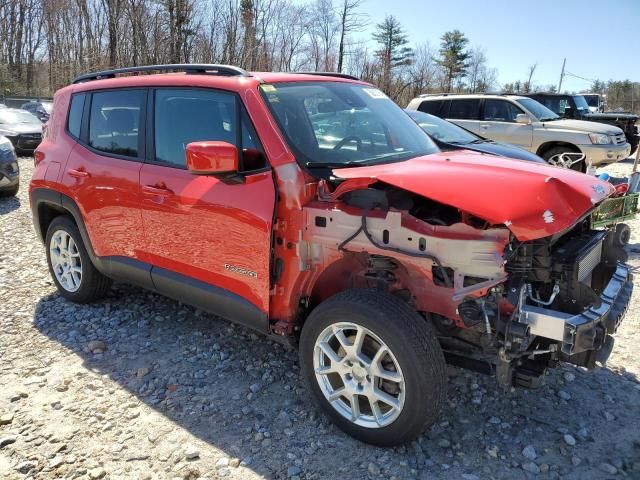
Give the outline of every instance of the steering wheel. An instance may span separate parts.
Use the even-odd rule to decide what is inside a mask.
[[[362,141],[359,137],[351,135],[353,136],[348,136],[344,138],[336,144],[333,148],[333,150],[338,150],[342,148],[347,143],[352,141],[356,141],[357,146],[357,150],[360,151],[362,145]]]

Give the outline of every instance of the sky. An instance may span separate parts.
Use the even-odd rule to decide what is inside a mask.
[[[587,79],[640,81],[640,0],[536,0],[532,1],[514,0],[364,0],[363,10],[370,16],[370,26],[357,36],[369,39],[376,25],[388,14],[394,15],[404,28],[412,45],[428,42],[434,47],[439,47],[441,35],[447,30],[460,29],[468,38],[471,47],[484,47],[489,66],[499,69],[499,84],[526,79],[529,66],[538,63],[532,82],[537,85],[558,84],[563,61],[566,57],[566,71]],[[578,91],[588,89],[591,82],[566,76],[561,90]],[[342,0],[334,0],[335,5]]]

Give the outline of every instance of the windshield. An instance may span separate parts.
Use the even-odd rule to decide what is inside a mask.
[[[408,111],[407,112],[412,119],[428,134],[433,138],[442,142],[456,144],[467,144],[481,140],[481,138],[473,134],[454,124],[435,116],[419,111]]]
[[[587,102],[583,96],[581,95],[577,95],[573,97],[576,105],[576,108],[581,111],[587,112],[589,110],[589,106]]]
[[[0,110],[0,124],[36,124],[40,125],[42,123],[36,117],[31,114],[27,112],[19,111],[12,111]]]
[[[599,95],[589,94],[585,94],[587,95],[583,95],[583,97],[588,105],[588,106],[593,107],[598,107],[599,105]]]
[[[555,113],[540,103],[532,99],[528,98],[524,98],[522,99],[517,99],[517,104],[518,103],[524,107],[540,121],[547,121],[559,119],[560,117]]]
[[[380,91],[370,86],[343,82],[292,82],[262,85],[261,90],[263,97],[297,157],[310,167],[334,167],[380,163],[403,160],[436,152],[438,148],[433,142],[399,107]]]

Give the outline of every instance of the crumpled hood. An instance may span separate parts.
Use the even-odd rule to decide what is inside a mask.
[[[612,185],[585,174],[556,167],[462,151],[458,152],[443,152],[400,162],[369,166],[337,169],[333,171],[335,177],[343,179],[371,178],[459,209],[486,220],[495,225],[505,224],[521,242],[546,237],[563,231],[572,226],[594,206],[614,192]]]
[[[610,135],[619,135],[623,133],[621,129],[612,125],[587,121],[582,120],[562,119],[549,121],[542,122],[546,129],[554,129],[567,130]]]

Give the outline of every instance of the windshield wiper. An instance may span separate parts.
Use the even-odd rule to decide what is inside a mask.
[[[558,120],[561,118],[559,117],[547,117],[549,118],[544,118],[540,119],[541,122],[545,122]]]
[[[362,161],[335,162],[318,162],[308,161],[305,165],[310,168],[322,168],[320,167],[329,168],[338,168],[354,166],[362,166]]]
[[[308,161],[305,165],[310,168],[316,168],[320,167],[329,168],[337,168],[359,166],[363,166],[374,165],[389,160],[390,157],[402,155],[412,155],[411,152],[392,152],[394,153],[383,154],[372,158],[359,160],[352,160],[344,162],[322,162]]]

